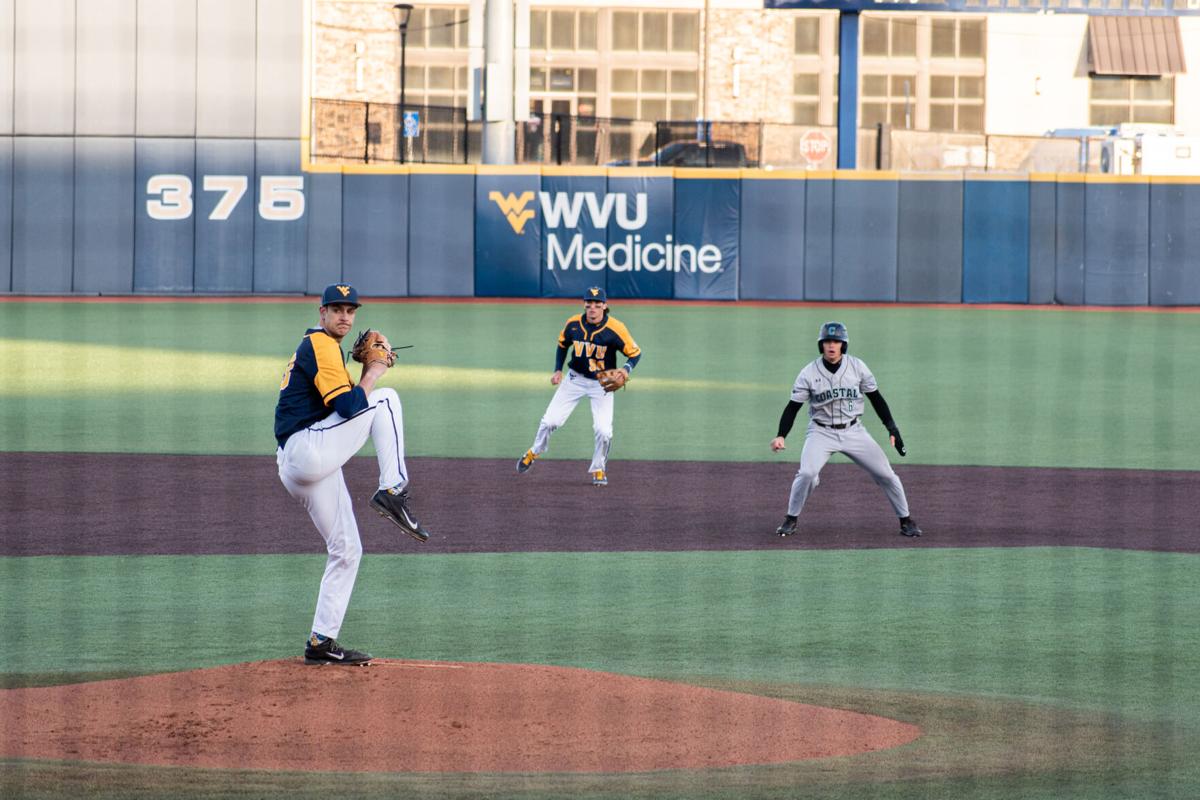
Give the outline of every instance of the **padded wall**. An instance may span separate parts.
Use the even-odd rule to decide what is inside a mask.
[[[898,181],[894,179],[841,179],[834,183],[834,202],[833,299],[841,301],[893,301],[897,299]]]
[[[1056,184],[1052,181],[1030,180],[1029,188],[1029,302],[1035,304],[1049,304],[1054,302],[1055,296],[1056,228]]]
[[[680,247],[690,245],[695,248],[695,256],[685,255],[677,260],[674,276],[674,297],[682,299],[737,300],[738,278],[741,181],[733,179],[715,179],[695,177],[677,178],[675,182],[674,242],[677,254]],[[719,248],[719,255],[713,255],[712,247]]]
[[[14,47],[0,47],[0,135],[9,135],[13,133],[14,73],[15,57]],[[15,34],[15,0],[0,0],[0,42],[13,42]]]
[[[833,278],[834,268],[834,181],[829,179],[817,179],[811,178],[805,181],[806,200],[805,204],[804,299],[811,301],[828,301],[834,298]]]
[[[964,188],[963,214],[962,300],[968,303],[1024,303],[1028,301],[1029,283],[1029,193],[1027,181],[977,179],[967,181]]]
[[[623,194],[633,202],[639,193],[646,195],[647,217],[646,224],[638,230],[643,242],[662,243],[675,236],[675,203],[674,180],[670,178],[644,176],[632,177],[609,176],[608,181],[608,193]],[[650,270],[598,273],[594,274],[593,283],[603,285],[606,280],[609,297],[668,299],[674,297],[675,286],[673,273],[662,269],[657,271]],[[608,223],[607,240],[610,244],[624,238],[627,232],[619,226],[614,216]]]
[[[470,174],[431,175],[418,172],[411,175],[410,186],[409,293],[415,296],[472,296],[475,290],[474,261],[474,227],[470,222],[474,213],[474,176]]]
[[[89,138],[75,140],[73,291],[100,294],[129,294],[134,288],[134,205],[135,147],[133,139],[127,137]]]
[[[256,89],[256,3],[243,0],[202,0],[197,7],[196,38],[196,135],[203,137],[240,137],[251,138],[255,137]]]
[[[1156,183],[1150,184],[1150,209],[1149,302],[1154,305],[1200,305],[1200,193],[1200,184]]]
[[[947,180],[900,180],[899,187],[897,266],[897,299],[904,302],[925,302],[958,303],[962,301],[963,263],[963,183],[961,179]]]
[[[12,77],[14,133],[29,135],[70,135],[74,133],[75,102],[75,0],[16,0],[14,14],[15,28],[13,37],[0,45],[0,51],[8,49],[11,40],[13,53],[13,72]]]
[[[86,0],[75,5],[76,36],[75,71],[75,131],[81,135],[127,136],[133,133],[135,124],[137,33],[137,0]]]
[[[786,300],[800,300],[804,298],[804,261],[805,245],[806,181],[802,179],[743,179],[741,198],[739,297],[743,299]]]
[[[194,289],[195,222],[194,203],[196,180],[195,170],[197,143],[195,139],[137,139],[135,147],[135,199],[134,290],[138,292],[190,292]],[[188,195],[169,189],[150,192],[151,177],[168,176],[172,186],[188,186]],[[165,215],[179,217],[174,219],[152,218],[150,209],[158,205],[166,205]],[[180,205],[193,208],[185,216]]]
[[[297,140],[276,140],[259,138],[253,141],[254,167],[251,173],[252,185],[248,200],[251,207],[253,223],[253,290],[257,292],[303,292],[307,283],[308,227],[312,216],[308,208],[307,186],[309,178],[297,168],[300,162],[300,149]],[[404,228],[403,216],[398,216],[393,225]]]
[[[194,289],[198,292],[251,292],[254,288],[255,251],[254,232],[255,217],[254,200],[255,149],[253,140],[197,139],[196,146]],[[235,205],[229,205],[240,190],[241,194]]]
[[[197,34],[196,24],[197,16],[196,0],[155,0],[151,2],[139,2],[137,8],[137,50],[136,133],[140,136],[191,136],[196,134]]]
[[[409,230],[407,225],[409,174],[348,174],[343,177],[342,279],[352,284],[366,296],[404,296],[408,294],[407,248]]]
[[[73,140],[68,138],[52,138],[30,137],[13,140],[12,291],[20,293],[62,293],[72,291],[72,256],[73,246],[72,213],[74,189]]]
[[[506,174],[501,170],[497,172],[480,172],[475,179],[474,216],[475,239],[474,270],[476,295],[488,297],[512,296],[521,297],[535,297],[541,294],[540,272],[542,268],[541,233],[542,226],[538,194],[541,188],[541,176],[535,173]]]
[[[1136,183],[1085,183],[1087,208],[1084,300],[1091,305],[1146,305],[1149,298],[1149,184],[1140,181]]]
[[[605,286],[607,269],[594,270],[590,267],[597,262],[586,254],[608,248],[610,219],[615,226],[616,206],[618,200],[631,212],[635,203],[635,195],[614,193],[609,201],[606,175],[577,175],[548,173],[542,175],[539,196],[527,207],[534,208],[541,223],[539,271],[541,296],[579,298],[588,286]],[[625,231],[618,229],[613,240],[624,240]],[[548,202],[540,202],[544,195]]]
[[[13,141],[12,137],[0,137],[0,291],[11,291],[12,279],[12,213]]]
[[[1086,228],[1086,202],[1085,185],[1081,182],[1066,181],[1056,184],[1056,209],[1055,218],[1056,228],[1055,251],[1055,302],[1078,306],[1084,303],[1084,271]]]
[[[307,266],[304,285],[306,294],[319,295],[328,284],[342,281],[342,221],[343,211],[342,188],[343,177],[340,172],[332,173],[305,173],[308,224],[307,229]]]

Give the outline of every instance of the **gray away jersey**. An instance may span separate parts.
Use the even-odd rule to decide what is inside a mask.
[[[848,354],[843,356],[840,368],[833,375],[828,371],[820,357],[805,366],[797,376],[791,395],[792,401],[808,403],[810,418],[825,425],[844,424],[864,413],[865,393],[876,391],[878,387],[871,371],[862,360]]]

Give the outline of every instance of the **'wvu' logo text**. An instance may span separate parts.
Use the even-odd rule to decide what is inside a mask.
[[[337,285],[336,288],[339,293],[344,297],[348,296],[350,292],[350,287],[342,285]]]
[[[503,196],[499,191],[490,191],[488,197],[490,201],[495,202],[516,234],[522,234],[525,224],[535,216],[535,210],[524,208],[534,197],[534,191],[527,191],[518,196],[512,193]]]
[[[586,354],[588,358],[604,359],[608,347],[603,345],[598,345],[594,343],[575,340],[573,343],[574,355],[579,356]]]

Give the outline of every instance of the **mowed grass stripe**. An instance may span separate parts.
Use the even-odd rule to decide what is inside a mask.
[[[501,554],[410,557],[366,554],[343,634],[345,641],[382,657],[561,664],[628,673],[980,694],[1109,710],[1141,719],[1200,719],[1200,686],[1193,680],[1200,660],[1200,635],[1187,622],[1200,615],[1200,560],[1189,555],[1037,547],[1023,550],[849,551],[698,553]],[[0,670],[10,684],[40,673],[53,682],[76,673],[151,672],[296,655],[307,632],[324,558],[315,556],[12,558],[0,560],[4,607],[38,609],[38,614],[8,614]]]

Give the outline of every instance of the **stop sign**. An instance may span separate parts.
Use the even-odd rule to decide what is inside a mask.
[[[809,166],[817,166],[825,160],[831,151],[831,143],[827,135],[819,130],[808,130],[801,138],[799,146],[800,154]]]

